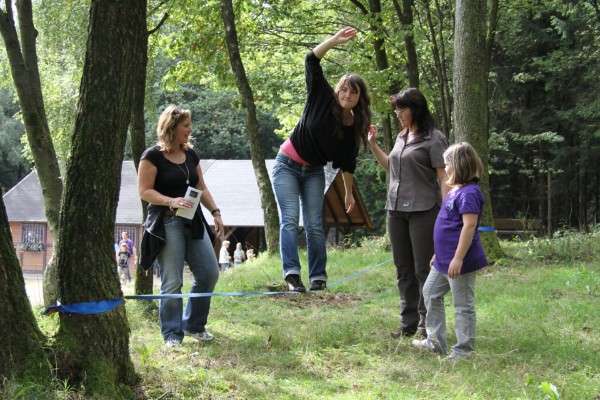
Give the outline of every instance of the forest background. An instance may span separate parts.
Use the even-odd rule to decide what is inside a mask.
[[[600,12],[597,2],[578,0],[566,3],[555,1],[499,1],[496,19],[487,24],[495,27],[488,81],[489,115],[489,155],[490,193],[495,217],[541,218],[549,231],[566,227],[587,231],[597,221],[600,198],[599,131],[599,44]],[[360,1],[286,1],[242,1],[235,4],[241,53],[258,109],[261,146],[266,158],[274,158],[279,143],[288,135],[301,113],[305,96],[302,61],[307,51],[341,26],[352,25],[361,30],[356,41],[335,51],[337,56],[322,63],[331,82],[348,70],[358,73],[367,80],[373,102],[374,122],[382,127],[387,120],[392,124],[392,144],[398,129],[388,100],[389,95],[409,86],[418,86],[426,94],[441,129],[453,140],[452,100],[454,1],[409,1],[411,13],[396,1],[370,2],[381,7],[376,15]],[[154,143],[157,116],[166,104],[175,103],[193,110],[194,144],[202,159],[250,159],[243,112],[229,64],[218,2],[149,1],[148,27],[161,26],[149,36],[146,96],[146,143]],[[88,1],[34,2],[40,72],[49,125],[59,161],[65,162],[69,154],[84,57],[89,13]],[[0,184],[4,193],[34,168],[3,46],[0,50]],[[384,234],[385,175],[369,153],[363,153],[355,176],[377,230],[358,234]],[[377,68],[373,42],[384,48],[388,69]],[[126,159],[131,159],[130,145],[126,146]]]

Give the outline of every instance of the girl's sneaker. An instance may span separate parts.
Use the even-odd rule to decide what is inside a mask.
[[[442,351],[438,348],[435,347],[433,343],[431,343],[428,339],[424,339],[420,340],[416,339],[412,341],[413,346],[419,348],[428,350],[438,354],[442,354]]]
[[[211,341],[214,339],[214,335],[213,335],[207,331],[202,332],[198,333],[193,333],[188,331],[184,331],[185,336],[189,336],[194,338],[200,341]]]
[[[181,347],[182,343],[180,340],[174,339],[170,339],[165,342],[165,347],[168,348],[176,348]]]

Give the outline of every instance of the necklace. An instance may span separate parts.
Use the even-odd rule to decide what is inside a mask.
[[[185,161],[184,164],[186,168],[187,174],[184,171],[180,166],[179,164],[174,164],[177,165],[178,167],[186,177],[186,184],[189,185],[189,170]]]

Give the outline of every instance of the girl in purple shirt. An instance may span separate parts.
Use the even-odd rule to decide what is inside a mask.
[[[450,190],[444,199],[434,227],[434,247],[435,253],[430,263],[432,268],[423,288],[423,293],[427,310],[426,323],[427,339],[413,341],[413,345],[443,354],[447,352],[444,295],[451,290],[455,312],[455,331],[457,342],[451,349],[449,359],[453,360],[471,356],[474,350],[476,323],[474,295],[476,271],[488,265],[487,259],[477,231],[483,209],[484,197],[477,183],[481,177],[483,170],[483,163],[470,143],[462,142],[450,146],[444,153],[444,157]]]

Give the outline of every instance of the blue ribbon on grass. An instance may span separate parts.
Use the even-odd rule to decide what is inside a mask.
[[[133,295],[127,295],[122,298],[90,302],[76,303],[65,305],[59,303],[55,306],[48,307],[42,314],[49,315],[58,312],[77,314],[96,314],[112,310],[122,303],[123,299],[142,300],[155,300],[181,298],[214,297],[234,297],[256,295],[272,295],[301,294],[301,292],[291,291],[281,291],[257,292],[224,292],[202,293],[174,294],[155,294]],[[345,277],[328,285],[328,287],[331,287],[372,270],[388,263],[393,260],[390,259]]]

